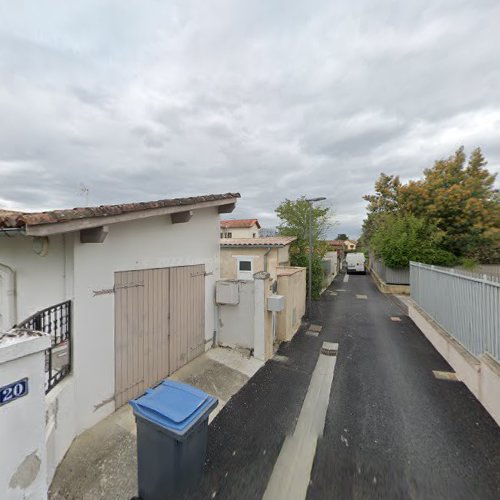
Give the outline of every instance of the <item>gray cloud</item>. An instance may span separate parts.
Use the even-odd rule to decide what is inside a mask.
[[[0,204],[11,208],[38,209],[83,205],[81,183],[90,189],[88,203],[99,204],[237,190],[243,195],[234,216],[258,216],[265,226],[275,225],[274,209],[281,200],[306,195],[326,195],[340,223],[331,231],[357,235],[364,215],[363,194],[370,192],[380,171],[400,174],[403,179],[415,178],[436,159],[450,154],[463,143],[468,150],[481,145],[493,171],[499,171],[500,69],[496,59],[500,36],[496,20],[500,18],[500,4],[492,0],[464,0],[395,2],[391,0],[343,2],[283,0],[270,2],[196,1],[150,2],[146,4],[94,0],[69,2],[54,9],[41,1],[28,6],[10,2],[0,5]]]

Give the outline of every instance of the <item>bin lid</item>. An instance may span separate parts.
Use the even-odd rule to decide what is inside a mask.
[[[153,388],[147,390],[142,396],[130,401],[136,415],[140,416],[180,435],[185,433],[203,416],[214,407],[217,400],[204,392],[190,385],[170,380],[165,380]]]

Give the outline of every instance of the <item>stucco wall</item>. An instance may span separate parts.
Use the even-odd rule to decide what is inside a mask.
[[[45,436],[47,455],[47,484],[50,485],[58,465],[64,456],[72,442],[76,434],[75,407],[75,377],[71,374],[58,384],[45,398]]]
[[[221,258],[220,262],[221,272],[221,278],[226,279],[237,279],[237,256],[248,256],[253,257],[254,266],[253,273],[264,270],[264,255],[268,249],[262,248],[256,248],[238,247],[234,248],[230,247],[231,248],[221,248],[220,252]]]
[[[49,250],[45,257],[37,256],[32,249],[32,239],[27,237],[4,238],[0,239],[0,262],[16,270],[17,286],[18,320],[24,319],[40,309],[68,299],[73,299],[73,359],[72,374],[47,396],[47,421],[46,438],[49,455],[47,476],[52,477],[55,465],[59,462],[74,437],[114,411],[114,293],[94,296],[93,291],[113,288],[115,271],[119,271],[204,264],[207,275],[205,279],[205,340],[211,341],[215,327],[214,287],[219,275],[219,218],[217,208],[194,211],[191,222],[172,225],[168,215],[112,225],[104,243],[80,244],[79,233],[50,237]]]
[[[9,237],[0,237],[0,263],[8,266],[15,271],[17,312],[15,322],[20,322],[39,310],[71,298],[72,265],[71,261],[72,253],[71,236],[56,235],[49,238],[48,254],[44,256],[37,255],[33,250],[32,246],[33,238],[21,236]],[[6,301],[2,301],[1,307],[7,307]],[[6,330],[13,325],[1,325]]]
[[[286,247],[279,248],[278,251],[278,265],[284,266],[288,266],[290,264],[289,259],[289,246],[284,246]]]
[[[255,274],[254,280],[237,281],[239,289],[239,303],[234,305],[219,305],[219,317],[218,340],[220,345],[253,349],[253,355],[258,359],[265,361],[273,355],[273,344],[272,315],[267,309],[267,297],[271,295],[272,281],[266,273]]]
[[[103,244],[83,244],[75,241],[74,282],[76,300],[74,308],[74,372],[77,376],[75,389],[78,396],[76,412],[79,432],[92,425],[114,410],[114,294],[93,296],[93,290],[111,289],[114,284],[114,272],[120,271],[205,264],[205,271],[210,274],[205,277],[205,339],[212,339],[215,323],[214,285],[219,276],[218,260],[219,252],[219,220],[217,208],[195,211],[190,222],[172,225],[168,216],[129,222],[110,226],[108,235]]]
[[[44,350],[51,344],[48,336],[12,339],[7,342],[0,340],[0,387],[27,378],[27,393],[18,399],[10,401],[0,407],[0,498],[4,500],[43,499],[47,498],[46,459],[44,432],[45,423],[44,402]]]
[[[253,349],[254,345],[254,281],[238,281],[239,295],[239,304],[235,305],[218,305],[219,324],[218,335],[218,341],[220,345],[234,347],[241,347],[249,349]]]
[[[278,268],[278,294],[285,296],[285,309],[277,314],[277,338],[281,341],[287,341],[291,340],[301,325],[302,318],[305,314],[306,300],[306,269],[299,267],[290,267],[286,268]]]
[[[264,271],[264,256],[269,249],[264,247],[250,248],[252,247],[225,247],[221,249],[221,278],[226,279],[237,279],[237,257],[248,256],[253,257],[254,264],[253,273]],[[280,265],[287,265],[289,262],[289,247],[272,248],[267,255],[267,270],[272,280],[276,280],[277,276],[277,267]]]
[[[253,234],[255,233],[255,238],[259,237],[259,230],[256,225],[250,228],[229,228],[222,230],[221,228],[220,232],[224,234],[231,233],[233,238],[254,238]]]

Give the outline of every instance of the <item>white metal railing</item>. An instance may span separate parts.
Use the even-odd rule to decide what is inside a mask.
[[[474,355],[488,353],[500,362],[500,279],[490,276],[477,274],[470,272],[411,262],[410,271],[411,298],[442,327]]]
[[[385,283],[394,285],[399,284],[404,285],[408,285],[410,277],[409,274],[409,268],[407,267],[398,269],[389,267],[384,264],[381,259],[377,258],[373,253],[370,253],[370,266]]]

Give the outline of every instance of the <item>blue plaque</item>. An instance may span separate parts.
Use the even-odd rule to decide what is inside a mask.
[[[28,394],[28,378],[24,378],[22,379],[4,386],[0,388],[0,406],[11,402]]]

